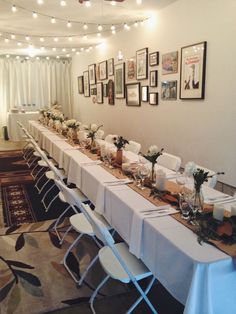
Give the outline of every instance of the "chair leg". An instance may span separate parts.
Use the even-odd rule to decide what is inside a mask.
[[[78,280],[71,271],[69,267],[67,266],[66,261],[67,257],[72,249],[77,243],[83,235],[84,234],[80,234],[75,241],[71,244],[66,253],[63,259],[63,261],[62,261],[65,267],[75,282],[78,283]]]
[[[155,280],[155,277],[153,276],[148,286],[145,291],[143,291],[139,284],[138,284],[136,280],[132,280],[132,281],[136,287],[139,292],[140,292],[141,296],[129,309],[126,313],[126,314],[130,314],[134,309],[141,301],[143,298],[145,302],[146,302],[150,309],[151,309],[152,313],[157,314],[157,312],[156,310],[148,298],[146,294],[148,293],[152,286]]]
[[[96,314],[93,304],[94,303],[94,299],[95,299],[98,292],[101,288],[107,281],[110,277],[108,274],[100,283],[95,290],[91,296],[89,301],[90,305],[90,307],[92,311],[93,314]]]
[[[92,260],[87,267],[83,273],[78,283],[78,286],[81,286],[88,272],[92,267],[98,259],[99,258],[98,253]]]
[[[70,208],[71,206],[69,205],[57,219],[55,224],[54,226],[54,230],[57,236],[60,241],[60,244],[63,244],[61,243],[62,239],[60,236],[58,230],[57,232],[57,227],[60,222],[61,219]]]

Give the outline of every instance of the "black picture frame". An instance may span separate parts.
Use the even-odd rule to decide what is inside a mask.
[[[138,82],[134,83],[126,84],[126,105],[129,106],[141,106],[140,93],[140,82]]]
[[[108,97],[108,85],[109,84],[105,83],[103,85],[103,97]]]
[[[104,83],[101,82],[97,83],[97,102],[98,104],[102,104],[103,102],[103,84]]]
[[[114,69],[115,73],[114,72],[115,90],[115,97],[116,99],[120,99],[125,98],[125,63],[118,63],[120,64],[116,64]]]
[[[152,105],[158,105],[158,93],[156,92],[150,92],[149,95],[149,104]]]
[[[206,64],[207,42],[205,41],[202,42],[198,43],[187,46],[181,48],[181,60],[180,83],[180,93],[179,98],[184,100],[185,99],[205,99],[205,91],[206,69]]]
[[[83,76],[78,76],[77,80],[78,82],[78,93],[80,94],[84,94],[84,81]]]
[[[114,82],[111,78],[108,82],[107,87],[108,103],[109,105],[113,105],[115,104],[114,99]]]
[[[107,62],[106,60],[104,61],[99,63],[99,76],[100,80],[106,80],[107,78]]]
[[[88,66],[89,76],[89,84],[91,85],[96,84],[96,64],[92,64]]]
[[[84,90],[84,96],[86,97],[90,97],[90,92],[89,77],[89,71],[84,71],[83,74]]]
[[[159,52],[157,51],[155,52],[149,53],[149,66],[155,66],[159,65]]]
[[[113,76],[114,74],[114,58],[111,58],[107,60],[107,68],[108,76]]]
[[[148,48],[144,48],[137,51],[136,52],[136,79],[139,80],[147,79],[148,77]]]
[[[149,100],[149,86],[142,86],[141,89],[141,101],[144,102],[148,102]]]
[[[149,83],[150,87],[157,87],[158,81],[158,71],[156,70],[152,70],[154,71],[150,71]]]

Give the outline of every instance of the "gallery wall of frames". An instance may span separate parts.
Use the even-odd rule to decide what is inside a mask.
[[[96,64],[89,64],[87,69],[78,77],[78,93],[91,98],[92,102],[100,104],[107,102],[110,105],[115,105],[116,99],[126,99],[126,106],[141,106],[142,103],[148,103],[151,105],[159,105],[159,98],[163,101],[176,101],[179,94],[179,99],[204,99],[205,93],[205,77],[207,41],[181,47],[180,64],[179,63],[179,51],[165,52],[161,54],[159,51],[149,51],[148,47],[136,51],[135,56],[128,59],[124,62],[114,63],[115,58],[104,60]],[[180,74],[179,86],[178,88],[176,79],[171,79],[171,74]]]

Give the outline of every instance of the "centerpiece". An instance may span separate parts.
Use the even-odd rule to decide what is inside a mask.
[[[122,164],[123,153],[123,149],[127,143],[128,145],[129,143],[129,141],[124,138],[122,137],[124,136],[113,137],[113,142],[117,149],[115,163],[116,165],[121,166]]]
[[[67,133],[69,138],[73,141],[75,141],[77,138],[77,133],[76,131],[80,124],[81,123],[75,120],[77,119],[68,119],[70,120],[66,120],[65,123],[68,129],[68,132]]]
[[[87,138],[91,140],[90,145],[90,150],[92,153],[96,153],[97,149],[96,150],[96,145],[95,140],[96,136],[98,133],[100,129],[103,125],[97,126],[96,124],[92,124],[87,128],[85,129],[88,131]]]
[[[143,157],[144,157],[151,162],[152,167],[151,170],[151,176],[150,178],[151,182],[154,182],[154,171],[155,165],[159,156],[161,156],[164,149],[163,147],[159,152],[157,145],[153,145],[151,146],[150,146],[145,156],[144,154]]]

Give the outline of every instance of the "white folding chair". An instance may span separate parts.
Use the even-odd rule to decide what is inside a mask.
[[[136,154],[140,154],[139,153],[141,149],[141,144],[134,141],[130,140],[128,145],[127,143],[124,148],[126,151],[130,151]]]
[[[155,278],[149,269],[138,259],[134,255],[129,252],[129,249],[126,243],[117,243],[116,245],[112,236],[109,232],[106,227],[95,215],[87,205],[82,205],[86,216],[93,228],[94,233],[96,237],[102,241],[104,245],[99,251],[99,259],[102,266],[107,275],[101,282],[97,287],[93,293],[90,299],[90,305],[91,309],[94,314],[96,313],[93,304],[96,296],[98,292],[101,288],[107,281],[110,277],[114,279],[124,283],[128,283],[132,282],[138,291],[141,295],[136,301],[129,309],[126,313],[131,313],[140,302],[144,300],[147,304],[152,313],[157,313],[157,312],[147,296],[147,294],[150,290],[155,280]],[[148,277],[152,277],[147,287],[144,291],[139,284],[138,281]]]
[[[64,196],[65,200],[77,214],[70,217],[71,227],[67,230],[62,239],[63,241],[68,232],[73,228],[75,230],[80,234],[70,246],[67,251],[62,261],[65,267],[75,282],[79,285],[81,285],[85,277],[89,270],[98,259],[98,255],[94,257],[83,273],[80,279],[78,280],[69,268],[66,262],[67,257],[71,251],[75,246],[84,234],[91,236],[97,245],[101,248],[101,244],[97,240],[93,231],[93,228],[84,214],[83,206],[90,206],[88,205],[84,205],[81,200],[75,192],[67,187],[63,182],[59,180],[55,180],[57,185],[62,192]],[[103,217],[97,213],[96,216],[98,220],[102,221],[102,222],[107,230],[112,229]],[[82,212],[78,214],[77,208]]]
[[[181,165],[181,158],[177,156],[167,153],[163,152],[162,155],[157,158],[157,164],[174,171],[178,171]]]

